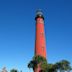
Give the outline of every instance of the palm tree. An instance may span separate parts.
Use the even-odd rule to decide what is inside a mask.
[[[33,68],[31,69],[35,70],[33,69],[37,67],[37,62],[33,60],[29,62],[31,63],[28,64],[28,68]]]
[[[47,60],[41,56],[34,56],[32,60],[29,62],[28,67],[28,68],[32,68],[34,70],[38,65],[39,64],[41,65],[39,66],[44,66],[45,67],[44,63],[45,64],[47,64]]]

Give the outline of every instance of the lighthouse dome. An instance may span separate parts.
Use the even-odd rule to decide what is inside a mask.
[[[39,9],[36,11],[36,15],[43,15],[43,13],[41,9]]]
[[[44,19],[42,10],[40,9],[39,8],[36,12],[36,15],[35,20],[40,17]]]

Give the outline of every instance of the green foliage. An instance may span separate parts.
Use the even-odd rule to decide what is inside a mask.
[[[66,60],[61,60],[63,61],[58,62],[55,64],[58,71],[59,70],[62,72],[63,71],[67,71],[71,70],[70,62]]]
[[[44,57],[40,56],[34,56],[33,59],[35,61],[39,64],[40,63],[46,61],[46,59]]]
[[[28,63],[28,68],[32,68],[34,71],[34,67],[35,69],[38,65],[39,64],[40,64],[41,70],[40,72],[66,72],[64,71],[70,72],[72,69],[70,65],[70,62],[66,60],[62,60],[54,64],[51,64],[47,63],[47,61],[44,57],[40,56],[34,56],[32,60],[33,61],[30,61],[29,65]]]
[[[41,65],[41,67],[43,71],[44,72],[46,72],[48,67],[48,64],[43,62]]]
[[[42,65],[43,64],[47,63],[46,59],[41,56],[34,56],[32,60],[29,62],[28,67],[28,68],[32,68],[34,71],[34,67],[35,69],[40,62],[42,64],[40,65],[44,66],[46,65]]]
[[[30,61],[29,65],[28,63],[28,68],[33,68],[31,69],[35,70],[33,69],[37,67],[37,62],[32,60],[33,61]]]
[[[13,69],[9,72],[18,72],[18,70],[14,69]]]

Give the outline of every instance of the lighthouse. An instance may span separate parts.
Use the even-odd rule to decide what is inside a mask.
[[[46,58],[46,44],[45,37],[44,24],[44,19],[43,12],[41,10],[37,10],[35,18],[36,24],[36,33],[35,37],[36,35],[35,40],[35,56],[41,56],[45,58]],[[40,69],[41,71],[39,64],[37,69],[36,67],[34,71],[35,72],[40,72]]]

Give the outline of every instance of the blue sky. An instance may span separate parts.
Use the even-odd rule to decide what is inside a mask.
[[[34,17],[35,19],[35,13],[37,9],[42,9],[44,13],[45,21],[45,31],[46,41],[47,55],[47,59],[49,63],[54,63],[63,59],[70,60],[68,61],[72,62],[72,0],[0,0],[0,69],[1,71],[2,67],[6,66],[8,70],[13,69],[11,68],[16,68],[20,71],[21,70],[23,70],[23,72],[32,72],[31,68],[30,71],[27,67],[28,62],[31,60],[34,54],[35,36],[35,22]]]

